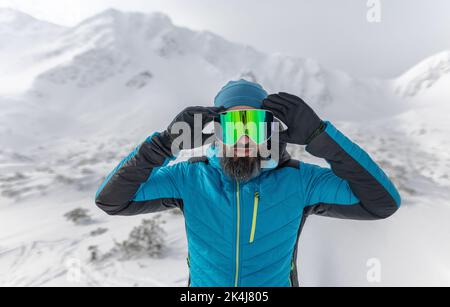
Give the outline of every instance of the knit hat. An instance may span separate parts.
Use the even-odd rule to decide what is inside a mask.
[[[259,109],[261,109],[263,100],[268,97],[268,94],[261,85],[242,79],[238,81],[231,81],[223,87],[216,97],[214,103],[216,107],[220,107],[231,108],[237,106],[247,106]]]

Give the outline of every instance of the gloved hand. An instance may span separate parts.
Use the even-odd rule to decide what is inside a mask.
[[[181,143],[181,138],[172,150],[173,155],[178,153],[174,151],[186,149],[191,149],[203,146],[208,138],[209,138],[215,134],[204,134],[202,131],[207,123],[211,122],[221,111],[225,110],[224,108],[195,106],[193,107],[189,107],[185,109],[180,113],[179,113],[168,127],[162,134],[165,141],[165,147],[172,147],[175,140],[183,134],[187,132],[182,130],[178,131],[180,129],[172,129],[175,127],[184,129],[188,126],[190,130],[190,145],[185,142]],[[196,114],[201,115],[201,119],[196,124],[194,120]],[[178,127],[176,124],[179,123],[187,123]]]
[[[280,141],[283,142],[300,145],[308,145],[316,135],[320,134],[325,129],[326,125],[308,105],[299,97],[286,93],[282,93],[271,95],[263,101],[263,108],[271,112],[288,126],[288,130],[280,132]]]

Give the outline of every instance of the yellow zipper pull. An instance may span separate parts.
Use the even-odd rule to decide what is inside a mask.
[[[256,229],[257,218],[259,202],[259,192],[255,192],[254,201],[254,206],[252,224],[250,238],[249,244],[254,242],[255,233]]]

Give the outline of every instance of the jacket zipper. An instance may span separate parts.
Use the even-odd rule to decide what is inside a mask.
[[[293,287],[292,280],[291,278],[294,270],[294,260],[292,260],[291,263],[291,268],[289,276],[289,287]]]
[[[236,197],[237,203],[237,218],[236,233],[237,231],[236,240],[236,254],[235,283],[235,287],[238,287],[239,271],[239,258],[240,250],[239,252],[240,238],[240,185],[238,180],[236,181],[237,185]]]
[[[190,267],[190,256],[188,253],[187,259],[186,257],[188,267],[189,275],[188,286],[189,288],[191,284]]]
[[[259,202],[259,193],[255,191],[254,202],[253,217],[252,222],[250,238],[249,243],[253,243],[254,241],[255,234],[256,228],[257,218]]]

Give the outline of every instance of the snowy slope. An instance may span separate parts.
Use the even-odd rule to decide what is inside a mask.
[[[392,98],[384,81],[366,80],[357,80],[342,72],[327,70],[313,60],[289,56],[264,54],[248,46],[243,46],[229,42],[209,32],[196,32],[173,25],[168,17],[158,13],[147,15],[139,13],[123,13],[113,10],[108,10],[85,21],[73,28],[64,30],[57,36],[40,45],[36,43],[31,58],[34,62],[25,70],[9,71],[5,78],[12,80],[21,80],[25,72],[29,72],[27,79],[36,80],[28,92],[14,99],[26,101],[27,106],[21,114],[14,106],[13,111],[19,116],[30,109],[41,108],[40,115],[48,115],[46,121],[53,127],[65,123],[60,135],[65,136],[71,133],[79,135],[79,127],[83,125],[84,133],[97,133],[101,130],[121,131],[126,135],[132,132],[146,133],[160,127],[181,107],[194,104],[206,105],[211,103],[218,90],[227,80],[245,77],[263,83],[269,91],[290,91],[303,97],[326,116],[344,120],[385,117],[386,111],[384,102]],[[394,114],[401,110],[402,105],[390,103],[389,113]],[[145,128],[140,124],[153,115],[157,108],[158,114]],[[353,112],[347,112],[339,105],[343,100]],[[116,124],[129,121],[126,129],[119,129]],[[13,129],[14,122],[7,126],[21,134],[22,126]],[[41,126],[45,131],[35,131],[43,136],[47,135],[46,126]],[[160,100],[165,100],[164,108],[160,108]],[[42,32],[48,33],[47,24]]]
[[[412,97],[418,96],[425,92],[435,90],[434,87],[439,87],[438,83],[443,79],[449,78],[450,70],[450,51],[446,51],[435,55],[423,61],[408,71],[396,80],[397,91],[400,95]]]
[[[0,134],[2,147],[0,151],[0,285],[185,285],[187,281],[186,246],[182,217],[169,213],[162,214],[169,235],[163,258],[123,261],[113,258],[96,264],[90,261],[89,246],[96,246],[105,253],[118,241],[123,240],[144,217],[122,218],[107,217],[93,206],[93,195],[102,178],[132,149],[154,131],[162,130],[181,109],[189,105],[210,105],[216,93],[227,81],[241,77],[260,82],[271,92],[286,91],[299,95],[311,104],[322,117],[330,120],[368,151],[391,175],[401,190],[405,206],[396,216],[386,221],[367,223],[314,218],[308,221],[301,242],[302,247],[299,261],[301,281],[306,285],[366,285],[366,263],[369,258],[380,258],[384,272],[381,284],[390,285],[413,284],[450,284],[449,246],[450,188],[450,152],[448,116],[450,92],[449,52],[432,56],[395,80],[361,80],[339,71],[329,70],[313,60],[279,54],[266,54],[251,47],[232,43],[210,32],[196,32],[176,25],[164,14],[125,13],[110,9],[71,28],[64,28],[41,21],[16,11],[0,10],[0,41],[16,37],[10,44],[0,47]],[[79,207],[90,209],[94,221],[90,225],[76,226],[64,219],[64,213]],[[303,148],[291,147],[294,157],[311,162],[325,164],[305,154]],[[70,277],[75,262],[83,272],[81,280],[75,284]],[[105,234],[95,234],[98,228],[109,229]]]
[[[0,47],[0,85],[0,94],[7,94],[25,90],[30,87],[35,77],[50,67],[50,64],[42,59],[36,60],[36,54],[50,42],[61,34],[66,28],[38,20],[26,14],[9,9],[0,8]]]

